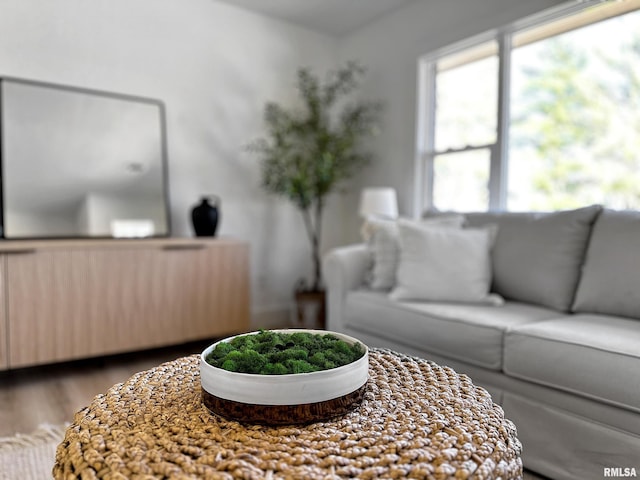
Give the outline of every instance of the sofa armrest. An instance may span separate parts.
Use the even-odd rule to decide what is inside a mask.
[[[370,264],[370,254],[365,244],[355,244],[333,249],[324,256],[323,263],[324,276],[327,290],[327,326],[329,330],[340,332],[344,331],[344,306],[347,293],[363,285],[365,280],[365,275]]]

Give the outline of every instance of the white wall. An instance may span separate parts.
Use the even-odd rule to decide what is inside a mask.
[[[331,38],[211,0],[1,0],[0,5],[0,75],[4,75],[156,98],[165,102],[167,111],[170,199],[173,236],[193,236],[189,211],[202,194],[217,194],[222,200],[219,233],[251,242],[252,299],[254,318],[279,318],[287,312],[296,280],[310,271],[309,253],[299,214],[286,202],[268,196],[260,189],[258,162],[243,147],[262,133],[262,108],[267,100],[287,102],[291,99],[295,70],[303,64],[322,71],[336,64],[336,41]]]
[[[417,60],[423,54],[562,2],[558,0],[419,0],[345,38],[338,40],[212,0],[1,0],[0,5],[0,74],[156,98],[165,102],[167,110],[169,166],[172,230],[174,236],[193,236],[188,213],[201,194],[217,194],[222,200],[219,234],[241,238],[251,243],[252,300],[255,319],[281,318],[288,307],[296,280],[310,271],[309,250],[298,212],[283,200],[267,196],[260,187],[258,163],[243,147],[262,132],[262,107],[267,100],[290,101],[295,69],[306,64],[322,71],[335,66],[338,60],[358,59],[369,67],[364,95],[385,100],[387,107],[382,134],[371,143],[379,159],[354,181],[350,194],[333,196],[328,203],[323,249],[358,240],[357,193],[365,185],[391,185],[398,189],[401,213],[412,214]]]
[[[358,240],[359,220],[356,216],[357,202],[357,193],[362,186],[394,186],[398,191],[398,198],[401,215],[413,215],[416,114],[417,71],[418,59],[424,55],[451,44],[505,25],[555,5],[562,4],[563,0],[420,0],[405,7],[356,32],[340,42],[339,49],[340,60],[358,59],[368,67],[369,71],[364,91],[367,96],[382,98],[386,103],[385,124],[380,135],[375,139],[374,148],[378,158],[354,183],[353,193],[343,200],[343,243]]]

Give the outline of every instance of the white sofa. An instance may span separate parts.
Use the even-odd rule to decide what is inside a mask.
[[[465,228],[498,225],[490,256],[492,280],[491,291],[506,299],[502,306],[476,303],[392,300],[388,290],[374,290],[367,285],[366,276],[371,271],[372,253],[365,243],[330,250],[323,262],[328,298],[328,329],[355,336],[371,347],[383,347],[427,358],[469,375],[476,384],[484,386],[518,428],[518,436],[523,444],[524,467],[554,479],[602,479],[606,468],[621,468],[623,472],[640,474],[640,212],[610,210],[592,206],[581,209],[550,213],[466,213]]]

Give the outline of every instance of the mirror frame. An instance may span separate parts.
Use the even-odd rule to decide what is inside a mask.
[[[122,239],[127,240],[157,238],[171,237],[171,211],[170,206],[169,183],[166,110],[164,102],[158,99],[140,96],[67,85],[34,80],[7,76],[0,76],[0,241],[27,240],[76,239],[112,239],[117,240]],[[47,236],[41,235],[13,237],[6,237],[4,221],[5,221],[5,162],[7,161],[4,142],[5,131],[4,124],[4,90],[3,86],[5,81],[31,86],[57,90],[131,102],[147,104],[157,107],[159,116],[160,156],[161,165],[163,209],[166,226],[166,232],[142,237],[117,237],[110,235],[55,235]]]

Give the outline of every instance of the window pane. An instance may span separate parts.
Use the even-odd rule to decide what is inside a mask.
[[[555,210],[600,203],[613,208],[640,208],[640,43],[640,11],[636,11],[514,49],[512,57],[512,77],[508,201],[509,210]]]
[[[471,151],[438,155],[434,159],[434,181],[433,204],[438,210],[476,211],[483,211],[488,209],[488,186],[490,163],[490,149],[481,149]]]
[[[497,125],[497,89],[498,71],[497,46],[496,42],[491,42],[445,58],[438,62],[438,71],[436,75],[435,150],[440,151],[474,145],[487,145],[495,142]]]

